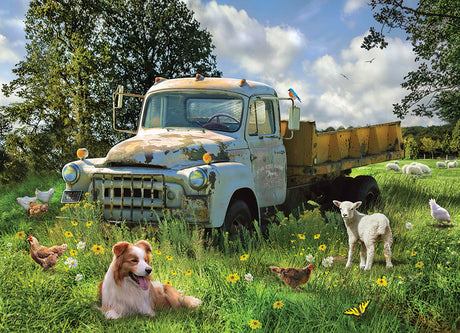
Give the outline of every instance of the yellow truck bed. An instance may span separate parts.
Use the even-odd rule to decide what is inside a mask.
[[[288,187],[304,184],[310,184],[326,178],[334,178],[352,168],[385,161],[403,158],[404,153],[400,121],[330,132],[317,134],[314,121],[300,121],[300,131],[295,131],[292,140],[284,139],[287,156],[287,169]],[[289,138],[292,134],[287,128],[287,121],[282,121],[281,126],[283,138]]]

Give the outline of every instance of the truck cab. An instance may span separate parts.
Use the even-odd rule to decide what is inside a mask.
[[[132,223],[156,223],[164,216],[178,216],[193,224],[198,224],[208,228],[225,227],[231,231],[254,220],[260,220],[260,213],[265,208],[281,204],[286,200],[287,184],[287,159],[282,137],[279,100],[274,89],[262,83],[237,79],[207,78],[198,75],[194,78],[172,79],[158,79],[145,95],[137,131],[134,136],[115,145],[104,158],[89,158],[83,149],[78,152],[80,159],[65,165],[62,172],[66,185],[61,202],[66,203],[78,202],[84,193],[89,193],[91,199],[100,202],[104,217],[108,221]],[[121,103],[122,89],[114,93],[114,109]],[[298,108],[292,119],[292,129],[299,120]]]

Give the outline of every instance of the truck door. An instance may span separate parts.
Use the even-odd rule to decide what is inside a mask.
[[[250,101],[250,105],[246,133],[247,140],[251,154],[251,164],[258,198],[260,207],[265,207],[283,203],[286,195],[286,152],[280,132],[280,127],[278,103],[272,100],[255,98]]]

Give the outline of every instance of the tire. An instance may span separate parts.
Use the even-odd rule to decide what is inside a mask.
[[[376,181],[373,177],[369,176],[358,176],[354,178],[354,184],[352,188],[353,193],[349,193],[354,202],[359,201],[363,201],[363,206],[368,207],[374,203],[380,195],[380,191],[378,185]]]
[[[231,235],[235,235],[239,233],[239,231],[243,228],[249,229],[251,225],[252,219],[251,213],[249,207],[244,201],[240,200],[235,200],[230,203],[225,216],[224,227],[227,232]]]

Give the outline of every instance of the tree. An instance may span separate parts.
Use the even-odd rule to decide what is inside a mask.
[[[425,137],[420,140],[421,144],[421,149],[422,151],[430,153],[432,160],[434,157],[434,153],[440,146],[440,142],[438,141],[436,141],[430,138]]]
[[[407,35],[407,39],[411,41],[419,66],[417,70],[408,73],[401,86],[409,90],[409,94],[404,97],[401,102],[394,104],[394,113],[402,119],[409,114],[432,117],[436,114],[441,119],[455,125],[460,116],[460,64],[458,60],[460,56],[460,41],[458,37],[460,30],[460,0],[427,0],[418,2],[418,7],[412,8],[404,5],[404,0],[371,0],[369,4],[374,12],[374,19],[382,25],[380,32],[371,26],[369,35],[365,37],[361,47],[368,50],[375,47],[385,48],[388,44],[383,33],[384,29],[403,29]]]
[[[405,157],[409,159],[415,159],[418,157],[419,151],[419,147],[416,141],[412,136],[408,136],[403,139],[404,146],[405,150]]]
[[[129,90],[144,93],[153,83],[156,76],[172,77],[193,74],[199,71],[204,75],[221,75],[216,69],[216,61],[210,34],[202,29],[181,0],[103,0],[97,1],[75,0],[31,0],[25,22],[27,44],[25,59],[19,62],[13,71],[17,78],[1,88],[6,97],[15,94],[23,100],[0,108],[10,121],[19,123],[8,139],[7,147],[12,153],[24,155],[32,169],[60,168],[63,163],[75,158],[75,150],[80,147],[88,147],[92,156],[104,156],[112,145],[125,136],[113,132],[111,122],[112,93],[118,84],[123,84]],[[125,115],[122,122],[137,124],[138,108],[135,113]]]
[[[451,148],[452,152],[457,152],[458,155],[460,155],[460,120],[459,120],[456,125],[452,133],[452,135]]]

